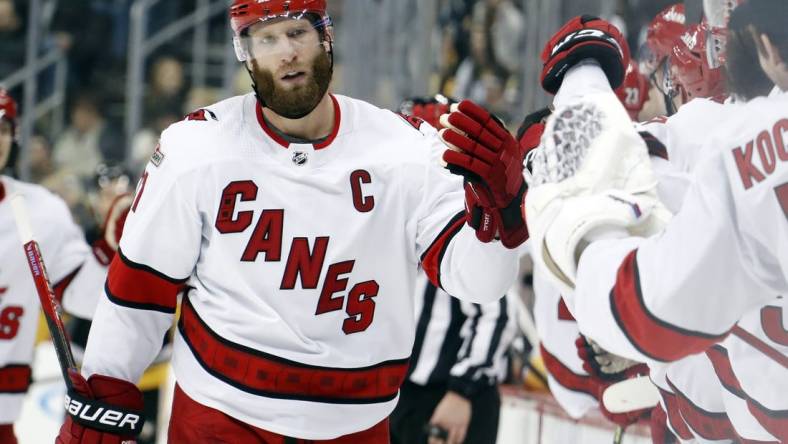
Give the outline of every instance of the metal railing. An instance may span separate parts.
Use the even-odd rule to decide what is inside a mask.
[[[131,6],[126,85],[125,130],[127,155],[131,151],[133,137],[141,127],[143,98],[145,83],[145,68],[147,58],[159,47],[188,31],[194,30],[192,49],[193,59],[191,77],[193,86],[202,86],[206,84],[209,38],[208,20],[227,13],[228,0],[197,0],[195,9],[190,13],[169,24],[152,35],[148,35],[148,18],[150,9],[163,0],[136,0]],[[224,66],[223,74],[225,90],[229,88],[233,67],[234,57],[224,56],[222,62]],[[226,53],[232,54],[228,37]]]
[[[26,42],[26,58],[25,65],[5,78],[0,80],[0,85],[10,90],[19,86],[23,87],[22,108],[23,112],[21,117],[20,130],[20,146],[27,147],[31,139],[36,121],[51,113],[49,133],[51,139],[62,132],[65,122],[65,107],[68,67],[66,55],[60,49],[53,49],[42,55],[38,55],[42,40],[41,25],[41,9],[40,0],[29,0]],[[52,94],[40,101],[38,95],[38,74],[54,67],[54,76]],[[29,150],[23,149],[20,154],[19,163],[19,170],[23,180],[29,179]]]

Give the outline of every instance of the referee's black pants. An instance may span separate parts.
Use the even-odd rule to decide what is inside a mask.
[[[420,386],[406,380],[400,391],[400,396],[398,404],[390,417],[391,444],[427,444],[425,429],[435,409],[448,390],[445,386]],[[481,391],[471,399],[472,410],[471,419],[464,444],[496,444],[498,425],[501,401],[497,385]]]

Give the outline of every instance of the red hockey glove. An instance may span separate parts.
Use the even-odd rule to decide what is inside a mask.
[[[586,15],[573,18],[562,27],[549,41],[542,52],[541,59],[544,65],[541,75],[541,83],[544,90],[554,95],[560,87],[566,72],[573,66],[586,59],[592,59],[597,61],[606,75],[612,88],[616,89],[622,84],[630,58],[630,52],[624,37],[614,25],[596,17]]]
[[[465,177],[466,209],[470,226],[476,230],[476,234],[480,241],[489,242],[498,237],[506,248],[515,248],[527,240],[528,234],[521,207],[526,188],[522,172],[526,149],[520,145],[499,120],[477,104],[466,100],[452,107],[452,112],[442,117],[441,122],[446,128],[440,131],[440,137],[449,147],[442,156],[450,172]]]
[[[440,131],[443,127],[439,121],[440,116],[449,112],[449,106],[458,102],[451,98],[438,94],[438,95],[424,98],[420,97],[411,98],[404,101],[399,108],[399,112],[404,115],[421,119]]]
[[[99,262],[104,265],[109,265],[117,252],[124,225],[133,201],[133,194],[129,193],[118,195],[111,205],[101,229],[102,235],[99,239],[94,242],[92,246],[94,255]]]
[[[136,444],[136,437],[141,431],[144,423],[143,406],[143,395],[135,385],[127,381],[101,375],[92,375],[87,381],[77,372],[68,372],[74,388],[66,394],[66,419],[55,442],[57,444]]]
[[[583,362],[583,368],[596,383],[597,391],[597,398],[600,410],[608,420],[622,427],[630,425],[649,417],[652,408],[619,413],[613,413],[607,410],[603,402],[603,393],[611,385],[626,379],[642,375],[647,375],[649,371],[646,365],[612,354],[603,349],[597,344],[581,335],[575,342],[579,356]]]

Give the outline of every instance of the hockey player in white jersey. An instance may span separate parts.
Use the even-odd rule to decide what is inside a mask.
[[[666,365],[652,363],[650,377],[659,388],[662,398],[662,406],[667,412],[667,423],[675,437],[683,442],[730,442],[739,440],[742,435],[767,441],[774,438],[765,433],[757,434],[747,431],[755,428],[752,424],[758,420],[745,409],[726,407],[727,401],[739,399],[725,389],[715,373],[715,366],[705,353],[686,357]],[[732,106],[719,104],[723,82],[718,69],[712,68],[705,51],[710,32],[705,22],[702,28],[696,27],[681,36],[671,54],[685,57],[685,61],[672,62],[674,77],[670,83],[691,101],[682,107],[683,100],[677,103],[679,110],[664,122],[656,121],[644,125],[652,129],[656,126],[668,127],[669,131],[654,131],[661,136],[671,135],[672,145],[665,151],[680,155],[684,166],[691,170],[699,155],[703,139],[696,129],[700,127],[713,128],[721,113],[729,110]],[[733,46],[724,50],[725,57],[739,60],[738,64],[727,63],[728,77],[735,88],[733,92],[741,102],[754,96],[765,95],[770,88],[770,82],[758,68],[752,69],[752,59],[742,64],[751,55],[757,60],[755,45],[748,45],[749,32],[739,16],[739,23],[734,24],[732,29],[725,31]],[[739,363],[747,362],[743,369],[754,368],[762,376],[761,370],[774,365],[774,360],[751,348],[747,351],[740,351],[735,355]],[[667,202],[681,203],[683,193],[675,194],[674,198],[668,199],[664,192],[664,169],[652,161],[661,185],[660,198]],[[703,57],[688,56],[689,44],[702,50]],[[717,102],[698,103],[707,95],[714,95]],[[708,111],[708,106],[715,106],[717,110],[710,117]],[[737,341],[737,337],[731,337],[726,343]],[[601,360],[608,360],[609,356],[603,355]],[[656,425],[652,414],[652,428]],[[719,353],[714,356],[719,359],[723,354]]]
[[[173,320],[178,293],[185,290],[172,362],[177,381],[169,430],[169,442],[289,442],[306,439],[342,443],[388,443],[387,417],[396,404],[398,389],[406,373],[414,336],[412,289],[419,264],[434,283],[455,296],[474,302],[492,302],[504,294],[515,278],[518,256],[515,250],[527,234],[519,206],[525,189],[521,174],[523,153],[517,144],[499,145],[496,151],[453,152],[442,156],[450,169],[467,177],[451,174],[437,163],[445,148],[425,124],[420,132],[399,116],[355,99],[327,93],[333,66],[333,31],[324,0],[235,0],[230,10],[236,53],[252,76],[254,92],[209,106],[166,130],[139,184],[116,259],[111,264],[104,297],[100,301],[88,341],[82,375],[73,375],[80,399],[122,409],[130,419],[138,408],[139,394],[133,384],[153,358],[164,333]],[[139,424],[119,420],[110,428],[77,408],[70,410],[58,443],[132,441]],[[94,386],[115,388],[112,399],[95,394]],[[483,125],[476,132],[494,137]]]
[[[584,249],[576,277],[568,260],[559,258],[564,267],[551,269],[571,272],[555,276],[574,289],[567,298],[584,331],[594,337],[604,338],[605,348],[643,360],[670,361],[704,349],[726,336],[733,325],[749,310],[785,292],[785,256],[779,254],[785,231],[784,175],[780,174],[785,145],[782,139],[784,108],[779,95],[770,99],[757,99],[738,108],[735,116],[724,119],[720,137],[709,142],[709,156],[700,164],[692,187],[682,209],[661,236],[647,239],[601,240]],[[785,71],[781,52],[786,40],[772,17],[779,12],[779,2],[756,2],[759,17],[754,25],[761,63],[771,79],[785,89]],[[785,425],[781,422],[780,403],[764,393],[747,400],[747,407],[776,439],[784,439]],[[770,384],[759,384],[761,388],[785,379],[785,368],[778,365],[768,374]],[[752,334],[741,333],[736,326],[730,339],[748,337],[751,345],[762,346],[768,341],[752,341]],[[668,255],[666,246],[673,243],[673,250],[692,257],[687,262]],[[774,364],[779,364],[784,355],[771,346]],[[529,224],[537,223],[539,208],[529,212]],[[616,261],[605,263],[605,255],[615,251],[620,255]],[[710,223],[702,230],[691,229],[700,219]],[[760,162],[752,147],[759,143],[761,148]],[[641,221],[647,218],[647,210],[633,216]],[[608,267],[619,268],[617,277],[607,273]],[[560,243],[554,243],[551,254],[559,253]],[[640,201],[637,211],[648,208],[646,201]],[[756,113],[768,122],[752,118]],[[657,276],[672,276],[667,282]],[[689,293],[714,297],[692,297]],[[560,242],[561,235],[550,240]],[[770,239],[767,243],[755,239]]]
[[[105,275],[105,268],[96,257],[108,257],[115,253],[103,240],[94,245],[94,256],[85,241],[81,230],[74,222],[64,201],[40,186],[19,181],[13,177],[20,148],[15,139],[17,120],[17,104],[4,90],[0,89],[0,170],[4,172],[0,177],[0,239],[0,329],[0,443],[16,443],[12,426],[19,416],[24,396],[30,384],[35,335],[39,320],[39,304],[34,283],[18,237],[10,201],[12,195],[19,194],[25,198],[35,234],[39,243],[56,296],[68,312],[87,318],[91,318],[97,299],[96,292]]]

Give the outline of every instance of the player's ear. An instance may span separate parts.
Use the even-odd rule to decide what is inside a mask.
[[[334,39],[333,27],[328,26],[325,30],[325,36],[322,41],[322,45],[324,49],[327,53],[331,53]]]
[[[779,65],[784,63],[777,47],[772,42],[769,36],[754,29],[751,29],[760,58],[775,65]]]

